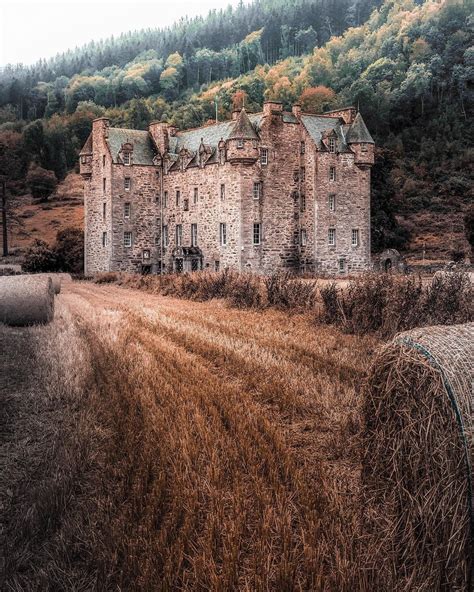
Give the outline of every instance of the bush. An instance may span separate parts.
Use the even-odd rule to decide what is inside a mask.
[[[32,166],[29,170],[26,178],[27,184],[34,198],[44,201],[55,191],[58,182],[54,172],[38,166]]]
[[[22,266],[23,270],[30,272],[46,272],[57,271],[57,259],[55,250],[52,248],[44,241],[37,239],[27,251]]]
[[[57,267],[59,271],[73,273],[77,274],[82,272],[84,268],[84,235],[83,231],[75,228],[70,227],[57,232],[56,241],[54,248],[57,259]]]
[[[57,233],[55,244],[51,247],[44,241],[36,240],[30,248],[26,251],[23,267],[26,271],[35,272],[54,272],[58,271],[79,274],[83,272],[84,237],[82,231],[74,228],[67,228]]]
[[[316,282],[303,280],[294,278],[291,273],[277,273],[265,278],[265,284],[267,295],[267,301],[270,306],[285,310],[294,310],[307,309],[314,306],[316,294]]]

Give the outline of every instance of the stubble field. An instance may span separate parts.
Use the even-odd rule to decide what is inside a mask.
[[[99,286],[84,282],[65,285],[57,300],[56,319],[50,326],[23,330],[0,328],[1,364],[5,380],[0,387],[2,406],[0,473],[0,547],[4,547],[2,590],[256,590],[352,590],[363,581],[354,572],[359,502],[361,386],[377,340],[341,334],[336,328],[316,325],[311,317],[271,311],[233,310],[220,301],[198,303],[154,295],[109,285]]]

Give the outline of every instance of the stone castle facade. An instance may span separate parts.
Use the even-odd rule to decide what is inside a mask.
[[[370,265],[370,171],[374,158],[374,143],[359,113],[353,107],[318,115],[302,113],[298,104],[288,113],[279,102],[266,102],[261,113],[247,115],[244,109],[233,114],[232,120],[181,132],[163,122],[153,122],[147,131],[112,128],[104,117],[93,121],[93,130],[80,154],[80,172],[84,179],[85,203],[85,272],[121,271],[145,273],[223,269],[227,267],[269,273],[280,270],[349,273],[367,269]]]

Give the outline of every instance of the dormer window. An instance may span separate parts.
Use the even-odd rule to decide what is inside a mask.
[[[329,152],[331,153],[335,153],[336,151],[336,138],[334,137],[330,137],[329,140]]]
[[[244,140],[241,138],[240,137],[237,141],[237,148],[243,148],[244,146]]]
[[[131,163],[131,156],[130,152],[124,152],[122,155],[122,157],[124,165],[130,165]]]

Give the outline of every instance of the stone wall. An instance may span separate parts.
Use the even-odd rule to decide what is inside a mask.
[[[92,173],[90,179],[84,181],[85,203],[85,274],[88,275],[109,270],[112,253],[112,244],[111,237],[112,229],[111,208],[112,198],[111,200],[112,159],[108,146],[105,140],[108,128],[106,119],[101,118],[93,121],[92,148]],[[103,233],[107,233],[107,245],[103,247]]]

